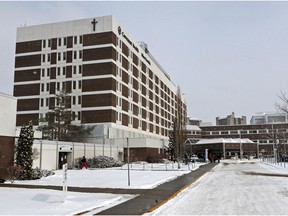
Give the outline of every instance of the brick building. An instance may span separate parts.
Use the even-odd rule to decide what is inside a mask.
[[[7,169],[8,167],[13,165],[14,163],[14,151],[16,122],[16,114],[17,100],[16,98],[6,94],[0,93],[0,105],[1,109],[0,116],[1,121],[0,124],[0,178],[6,178],[8,174],[7,173]]]
[[[186,142],[187,145],[194,143],[191,141],[197,139],[201,141],[203,139],[207,140],[218,139],[248,139],[252,141],[258,146],[259,155],[274,155],[274,148],[278,145],[280,154],[288,154],[288,148],[287,144],[288,136],[288,123],[267,123],[269,124],[245,125],[238,125],[204,126],[200,126],[201,132],[201,136],[191,133],[188,129],[187,134],[188,139]],[[237,146],[236,149],[240,149]],[[256,147],[254,150],[256,151]]]
[[[55,94],[65,87],[71,98],[69,109],[77,115],[73,123],[77,124],[96,125],[91,142],[100,139],[122,139],[127,137],[143,139],[148,138],[164,141],[158,144],[138,142],[130,143],[132,153],[139,155],[145,149],[150,154],[159,154],[163,148],[163,142],[167,142],[168,132],[176,112],[177,107],[180,107],[184,116],[186,112],[186,106],[182,93],[177,95],[177,89],[166,72],[150,53],[146,44],[136,42],[121,25],[117,22],[113,16],[100,17],[32,26],[18,27],[17,33],[15,65],[14,96],[18,98],[17,115],[17,127],[31,120],[35,126],[39,126],[39,118],[44,117],[49,110],[55,105]]]

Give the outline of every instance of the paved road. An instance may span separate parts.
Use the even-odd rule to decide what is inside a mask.
[[[228,160],[223,161],[201,179],[190,186],[180,196],[173,199],[156,210],[150,215],[288,215],[288,188],[287,179],[288,169],[284,170],[280,167],[276,165],[261,163],[257,160],[236,161]]]
[[[187,174],[183,175],[172,181],[162,184],[157,187],[153,189],[149,189],[145,190],[138,196],[133,199],[127,201],[123,203],[103,211],[98,213],[98,215],[142,215],[148,211],[152,211],[155,207],[159,206],[164,203],[170,198],[174,196],[184,188],[185,188],[191,184],[204,174],[210,171],[218,163],[211,163],[201,166],[196,170]]]

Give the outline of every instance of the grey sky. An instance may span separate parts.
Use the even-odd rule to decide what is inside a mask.
[[[281,90],[288,93],[288,2],[196,2],[192,1],[176,2],[165,2],[161,1],[151,2],[135,2],[131,1],[121,2],[101,1],[77,2],[73,1],[61,2],[39,2],[0,2],[0,25],[1,29],[0,40],[0,92],[13,95],[14,63],[16,32],[17,26],[40,24],[107,15],[113,15],[130,34],[135,40],[147,43],[151,53],[169,74],[175,84],[180,86],[181,90],[185,93],[188,107],[188,115],[214,124],[217,116],[224,117],[234,111],[237,116],[246,115],[248,121],[255,112],[275,111],[275,102],[280,102],[277,97]]]

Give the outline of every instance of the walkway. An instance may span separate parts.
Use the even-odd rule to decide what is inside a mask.
[[[132,194],[139,195],[134,198],[127,201],[111,208],[105,210],[96,214],[101,215],[141,215],[147,212],[151,211],[164,203],[194,182],[203,175],[211,170],[218,163],[209,163],[199,167],[198,169],[187,174],[181,176],[176,179],[166,183],[164,183],[155,188],[151,189],[122,189],[100,188],[69,187],[69,191],[77,192],[94,193],[102,193],[125,194]],[[61,190],[64,188],[61,186],[51,186],[39,185],[5,184],[0,184],[0,187],[32,188],[45,189]],[[79,214],[87,213],[88,212],[83,212]]]

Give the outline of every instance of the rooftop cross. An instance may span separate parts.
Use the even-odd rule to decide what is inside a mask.
[[[94,32],[96,28],[96,24],[99,22],[95,20],[95,17],[91,23],[92,25],[93,23],[93,30]]]

